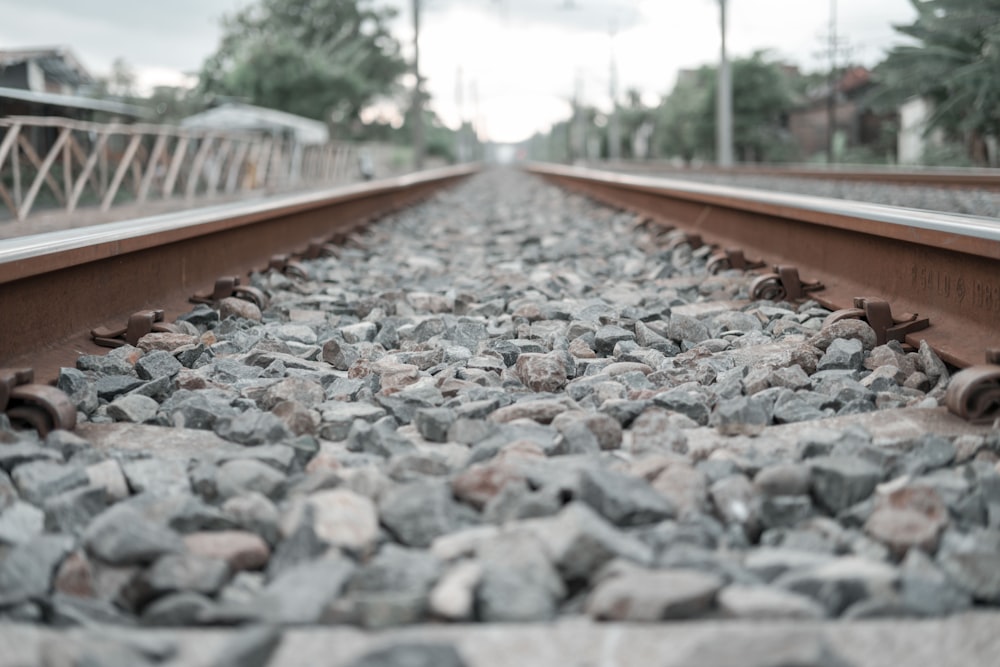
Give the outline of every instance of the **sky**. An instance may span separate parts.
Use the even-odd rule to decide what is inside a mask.
[[[463,119],[474,122],[482,139],[517,142],[569,116],[574,95],[591,105],[610,109],[611,63],[616,65],[619,95],[634,87],[651,105],[672,88],[678,70],[719,62],[719,0],[421,0],[421,70],[435,110],[447,125],[454,127]],[[122,57],[136,69],[142,86],[181,84],[216,47],[221,34],[220,17],[248,4],[252,0],[0,0],[0,48],[68,45],[93,73],[106,74],[115,58]],[[730,57],[741,57],[763,49],[807,71],[825,68],[832,1],[835,5],[842,58],[873,66],[893,44],[903,41],[891,25],[911,23],[915,16],[910,0],[727,0],[727,44]],[[391,26],[409,55],[413,38],[411,0],[376,0],[376,4],[395,6],[401,11]]]

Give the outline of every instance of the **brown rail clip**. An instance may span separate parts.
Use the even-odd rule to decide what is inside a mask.
[[[838,310],[830,314],[824,321],[823,326],[828,326],[835,322],[846,319],[860,319],[866,321],[876,333],[876,344],[881,345],[893,340],[903,343],[907,334],[925,329],[930,325],[929,318],[919,318],[917,314],[904,313],[898,316],[893,316],[890,304],[884,300],[872,297],[854,297],[854,308]]]
[[[824,289],[822,282],[804,282],[800,279],[797,267],[783,266],[774,266],[774,273],[764,274],[753,281],[750,288],[750,295],[752,299],[762,299],[776,301],[786,300],[791,301],[804,299],[808,292]]]
[[[765,262],[761,261],[751,261],[746,259],[743,250],[739,249],[727,249],[717,251],[710,256],[705,269],[714,274],[724,270],[735,269],[744,271],[765,267]]]
[[[687,244],[693,250],[700,248],[705,244],[700,235],[686,232],[674,237],[666,246],[666,249],[673,250],[682,245]]]
[[[270,258],[267,270],[279,272],[285,275],[295,277],[304,280],[309,280],[309,275],[308,270],[302,264],[291,258],[291,256],[286,254],[276,254]]]
[[[163,322],[164,310],[143,310],[131,315],[126,326],[120,328],[112,329],[101,327],[92,330],[91,335],[96,344],[107,347],[119,347],[126,344],[136,345],[139,339],[152,332],[166,332],[177,333],[182,332],[177,326]]]
[[[990,423],[1000,419],[1000,349],[991,349],[986,352],[986,365],[970,366],[951,377],[945,397],[945,402],[950,412],[968,421],[980,423]]]
[[[310,241],[306,249],[300,254],[300,258],[308,260],[331,256],[335,257],[339,256],[339,249],[331,242],[325,241],[321,239],[315,239]]]
[[[214,306],[224,298],[235,297],[253,302],[261,310],[265,309],[269,300],[266,294],[261,290],[255,287],[241,285],[241,279],[237,276],[225,276],[217,279],[211,293],[196,293],[189,298],[189,302],[206,304]]]
[[[23,423],[35,428],[43,438],[53,429],[73,430],[76,424],[76,407],[65,393],[58,389],[47,385],[33,384],[34,375],[33,369],[27,368],[12,369],[0,367],[0,412],[4,412],[14,424]]]

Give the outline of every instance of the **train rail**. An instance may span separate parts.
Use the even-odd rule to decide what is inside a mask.
[[[717,168],[709,165],[687,168],[683,168],[665,163],[637,161],[593,162],[593,168],[665,176],[703,175],[722,176],[730,175],[745,176],[760,176],[860,183],[878,183],[891,185],[1000,191],[1000,169],[991,168],[889,167],[854,165],[833,165],[822,167],[803,165],[740,165],[728,168]]]

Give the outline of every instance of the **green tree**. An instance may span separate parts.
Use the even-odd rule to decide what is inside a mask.
[[[914,43],[894,47],[887,57],[876,69],[876,76],[883,89],[875,101],[883,107],[895,107],[904,100],[916,96],[922,96],[934,101],[935,110],[928,123],[928,129],[940,128],[954,135],[987,137],[1000,137],[1000,0],[910,0],[917,13],[917,19],[910,25],[894,26],[897,31],[911,38]]]
[[[780,159],[787,155],[789,147],[784,127],[786,118],[795,98],[789,78],[781,64],[768,58],[766,52],[756,52],[751,57],[736,59],[732,63],[733,101],[733,140],[736,157],[741,161],[760,161]],[[683,72],[670,95],[660,104],[658,142],[667,155],[681,156],[688,163],[694,158],[711,159],[715,156],[716,90],[717,67],[704,66],[696,70]]]
[[[397,79],[408,69],[397,41],[390,33],[386,24],[396,10],[374,7],[371,0],[260,0],[224,20],[224,34],[218,50],[204,62],[199,86],[204,93],[241,98],[255,104],[327,121],[334,125],[350,125],[364,107],[377,96],[391,92]]]

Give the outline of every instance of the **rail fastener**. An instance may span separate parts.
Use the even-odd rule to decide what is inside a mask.
[[[261,310],[265,309],[269,302],[268,296],[257,287],[242,285],[240,277],[236,276],[223,276],[216,279],[212,292],[200,292],[193,295],[188,299],[192,303],[205,304],[215,307],[223,299],[233,297],[239,298],[253,303]]]
[[[764,274],[755,279],[750,287],[750,295],[752,299],[778,301],[787,300],[792,301],[804,299],[808,293],[824,289],[824,285],[820,281],[806,282],[801,280],[797,267],[791,266],[775,266],[773,273]]]
[[[26,424],[34,428],[43,437],[54,429],[73,430],[76,425],[76,407],[67,394],[55,387],[41,384],[34,384],[34,372],[32,368],[0,368],[0,409],[10,420],[12,424]]]
[[[945,403],[950,412],[968,421],[975,423],[995,423],[1000,421],[1000,348],[991,348],[986,351],[986,364],[968,367],[959,372],[952,377],[945,395]]]
[[[743,249],[729,248],[717,251],[710,256],[706,265],[707,271],[713,274],[719,273],[721,271],[733,269],[746,271],[766,267],[766,262],[759,260],[749,260],[746,258]]]
[[[136,312],[130,316],[126,325],[122,327],[113,329],[105,327],[99,327],[91,330],[91,337],[97,345],[114,348],[126,345],[136,345],[141,337],[153,332],[180,333],[180,329],[174,325],[164,322],[164,311],[160,309],[150,309]]]
[[[905,313],[901,315],[893,315],[890,304],[884,300],[876,297],[854,297],[854,308],[842,309],[832,313],[824,320],[823,327],[845,319],[858,319],[866,321],[876,333],[876,345],[884,345],[891,339],[904,344],[906,335],[928,328],[930,324],[929,318],[921,318],[918,314]]]

